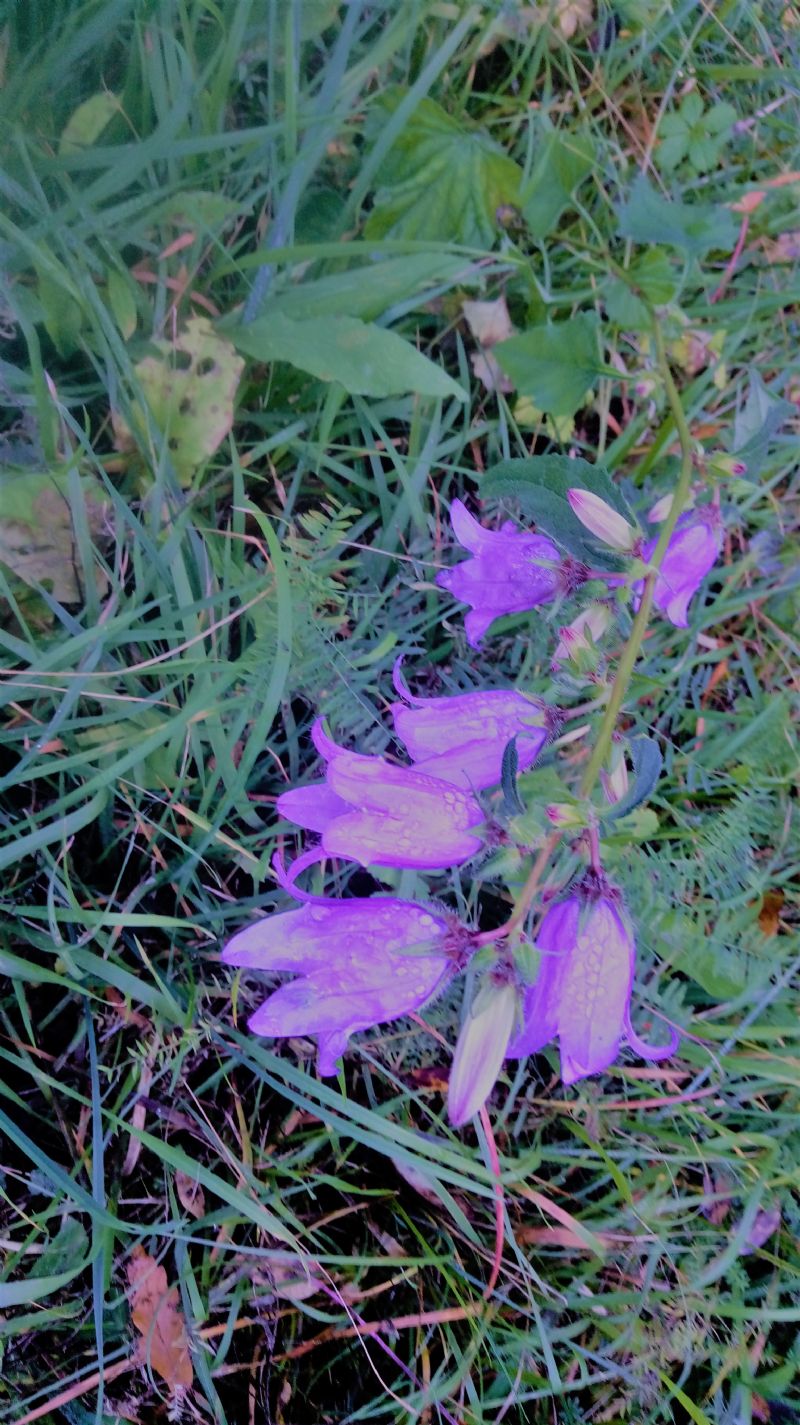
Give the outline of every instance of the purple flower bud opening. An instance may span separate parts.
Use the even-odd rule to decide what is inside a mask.
[[[389,1021],[421,1007],[441,990],[455,972],[463,967],[471,946],[471,933],[447,912],[410,901],[381,896],[345,901],[304,895],[292,887],[292,893],[305,901],[301,908],[268,916],[236,933],[221,952],[224,964],[266,972],[293,972],[297,977],[271,994],[249,1020],[250,1031],[262,1036],[281,1038],[297,1035],[317,1037],[319,1070],[323,1076],[332,1075],[352,1033]],[[283,877],[283,884],[289,888],[293,883]]]
[[[548,538],[521,530],[510,520],[497,531],[485,529],[467,510],[462,502],[456,498],[451,505],[451,520],[456,539],[473,556],[452,569],[440,571],[436,583],[472,608],[465,618],[465,629],[470,646],[477,647],[494,619],[507,614],[525,611],[553,600],[562,588],[560,551]]]
[[[655,586],[654,605],[675,627],[686,627],[688,623],[688,604],[717,560],[722,546],[722,526],[718,508],[707,505],[699,509],[685,513],[679,519],[672,535]],[[651,560],[658,541],[655,537],[643,546],[642,556],[645,561]],[[640,596],[642,587],[641,582],[633,587]]]
[[[397,702],[391,709],[397,734],[421,771],[466,789],[481,790],[498,784],[501,778],[504,746],[516,735],[520,771],[533,764],[549,736],[549,709],[514,690],[489,690],[430,699],[413,697],[403,680],[398,659],[394,671],[395,688],[409,706]]]

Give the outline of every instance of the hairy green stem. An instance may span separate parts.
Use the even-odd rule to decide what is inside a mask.
[[[582,779],[580,790],[583,797],[587,799],[593,790],[609,750],[619,714],[644,640],[652,607],[656,580],[670,539],[689,496],[693,469],[692,438],[679,394],[671,373],[661,330],[656,320],[654,324],[656,353],[670,408],[678,435],[681,449],[681,467],[669,514],[662,527],[659,539],[650,562],[650,570],[645,578],[642,596],[627,645],[619,662],[596,743]]]

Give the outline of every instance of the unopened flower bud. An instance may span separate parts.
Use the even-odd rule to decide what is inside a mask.
[[[722,478],[731,476],[740,477],[747,473],[747,466],[746,462],[721,452],[715,452],[708,460],[708,472]]]
[[[632,550],[636,539],[636,531],[628,521],[597,495],[584,489],[572,488],[566,492],[572,510],[584,526],[604,543],[621,552],[628,552]]]
[[[547,817],[551,824],[558,829],[579,828],[585,826],[585,818],[580,808],[571,804],[558,803],[547,805],[545,809]]]
[[[626,795],[629,785],[628,771],[623,748],[620,743],[612,744],[609,769],[600,771],[600,779],[608,803],[614,804],[620,801]]]
[[[593,645],[609,627],[612,617],[611,611],[604,604],[591,605],[583,611],[568,625],[559,629],[559,641],[553,656],[553,666],[557,667],[566,660],[579,661],[579,654],[590,652]]]
[[[453,1126],[461,1126],[480,1110],[493,1088],[510,1042],[517,1010],[517,990],[511,983],[498,985],[488,980],[480,990],[461,1029],[452,1064],[448,1093],[448,1113]]]
[[[645,399],[652,395],[656,389],[657,384],[654,378],[649,376],[636,381],[634,385],[634,392],[640,399]]]

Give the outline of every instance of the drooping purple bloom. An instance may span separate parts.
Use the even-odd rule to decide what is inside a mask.
[[[391,897],[347,900],[305,896],[283,877],[287,889],[305,903],[298,909],[272,915],[249,925],[232,937],[221,953],[225,964],[266,972],[289,971],[299,976],[272,993],[250,1018],[248,1026],[253,1033],[269,1037],[317,1036],[319,1072],[324,1076],[332,1075],[352,1033],[397,1018],[427,1003],[461,966],[471,934],[452,917],[424,905]]]
[[[486,529],[470,514],[462,502],[456,498],[451,505],[451,519],[455,538],[473,557],[450,569],[439,571],[436,583],[472,608],[465,618],[465,629],[470,646],[477,647],[492,622],[501,615],[525,611],[552,600],[563,587],[561,555],[555,545],[545,537],[521,530],[510,520],[497,531]]]
[[[436,870],[461,864],[481,849],[483,842],[475,830],[485,818],[476,798],[427,772],[391,764],[384,757],[356,754],[338,746],[325,734],[321,718],[312,728],[313,743],[327,764],[325,781],[287,791],[277,799],[277,812],[296,824],[321,834],[323,850],[330,855],[351,858],[363,864]]]
[[[391,708],[395,729],[412,759],[426,773],[463,788],[481,790],[500,783],[504,748],[517,735],[518,768],[523,771],[532,765],[548,738],[550,709],[514,690],[488,690],[435,698],[419,698],[411,694],[402,678],[399,658],[394,669],[395,688],[406,703],[394,703]]]
[[[669,542],[664,559],[655,584],[654,605],[675,627],[686,627],[688,623],[688,606],[691,599],[718,558],[722,544],[722,527],[719,513],[715,506],[708,505],[681,515]],[[647,561],[651,560],[658,541],[657,537],[646,542],[642,549],[642,558]],[[638,602],[643,586],[641,581],[633,586]]]
[[[619,897],[597,873],[589,871],[572,895],[547,909],[535,944],[542,954],[537,981],[525,992],[522,1027],[509,1046],[508,1057],[520,1058],[537,1052],[553,1039],[559,1040],[562,1080],[567,1085],[605,1069],[615,1060],[625,1037],[646,1057],[664,1058],[673,1052],[677,1041],[674,1037],[669,1045],[650,1048],[634,1033],[630,1021],[630,1001],[633,983],[635,946]]]

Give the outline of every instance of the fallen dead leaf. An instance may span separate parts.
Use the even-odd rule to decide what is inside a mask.
[[[203,1191],[199,1183],[189,1175],[177,1169],[175,1175],[175,1186],[178,1198],[182,1206],[193,1217],[199,1220],[205,1213],[205,1201]]]
[[[777,935],[780,925],[780,915],[785,899],[784,892],[779,889],[772,889],[765,892],[762,899],[762,905],[758,917],[759,928],[766,937]]]
[[[169,1288],[165,1271],[141,1246],[136,1245],[126,1268],[129,1286],[128,1295],[132,1320],[141,1337],[138,1348],[140,1359],[165,1381],[173,1393],[193,1385],[193,1374],[188,1335],[176,1287]]]

